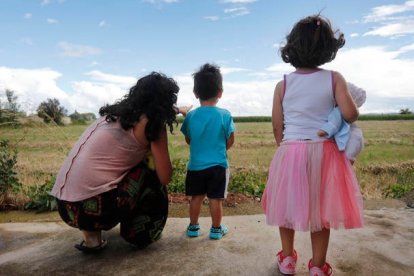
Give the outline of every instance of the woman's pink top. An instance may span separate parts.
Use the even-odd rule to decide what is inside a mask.
[[[144,159],[150,147],[141,144],[137,141],[133,133],[133,129],[123,130],[119,122],[106,122],[105,117],[101,117],[88,128],[82,135],[70,152],[59,172],[51,194],[59,199],[72,202],[79,201],[89,198],[116,188],[118,184],[128,172],[132,168]]]

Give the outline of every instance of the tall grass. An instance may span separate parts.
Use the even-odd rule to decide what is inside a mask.
[[[410,120],[382,121],[361,120],[357,122],[364,132],[365,140],[365,148],[358,158],[354,166],[365,198],[397,197],[412,187],[414,168],[406,165],[414,163],[414,122]],[[39,124],[24,124],[18,128],[0,128],[1,138],[6,139],[18,150],[17,161],[17,174],[19,181],[25,186],[41,186],[50,183],[51,179],[56,175],[66,156],[82,132],[86,129],[87,125],[76,125],[62,126]],[[230,164],[231,179],[229,191],[246,193],[257,196],[261,196],[266,180],[268,167],[276,149],[272,131],[271,122],[236,122],[235,144],[228,152]],[[189,153],[189,148],[179,130],[179,125],[172,135],[169,135],[169,149],[175,170],[173,180],[169,186],[170,192],[183,192],[185,173],[185,167]],[[32,191],[37,191],[34,187]]]

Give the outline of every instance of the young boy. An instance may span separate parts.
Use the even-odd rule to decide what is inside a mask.
[[[229,111],[215,106],[223,94],[222,81],[222,77],[219,67],[209,64],[205,64],[197,72],[193,74],[194,80],[194,86],[193,91],[196,97],[200,102],[200,107],[188,113],[182,125],[181,130],[185,137],[186,141],[190,146],[190,158],[187,168],[186,183],[186,195],[191,196],[189,212],[190,218],[190,223],[187,229],[187,237],[198,237],[201,233],[198,221],[201,207],[206,194],[209,199],[209,204],[212,221],[212,226],[210,230],[210,239],[221,239],[224,235],[228,233],[228,228],[221,224],[222,216],[222,203],[227,193],[227,187],[229,179],[229,173],[227,155],[227,150],[234,144],[234,134],[235,128],[233,120]]]

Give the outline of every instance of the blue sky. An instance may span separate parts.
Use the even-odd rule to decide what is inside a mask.
[[[219,105],[228,109],[236,116],[249,115],[270,115],[274,87],[277,81],[294,69],[279,58],[278,49],[296,21],[306,16],[320,12],[345,34],[346,42],[334,61],[321,67],[339,71],[349,81],[367,91],[367,101],[361,108],[361,113],[397,112],[402,108],[414,109],[414,1],[377,1],[367,0],[329,1],[227,0],[68,0],[0,0],[0,97],[4,96],[3,89],[14,90],[23,109],[30,112],[36,109],[39,103],[49,98],[58,98],[71,114],[75,109],[81,112],[97,112],[100,106],[120,98],[137,79],[152,71],[162,72],[176,79],[180,87],[178,104],[198,104],[192,93],[192,73],[201,65],[207,62],[217,63],[221,68],[224,76],[224,94]]]

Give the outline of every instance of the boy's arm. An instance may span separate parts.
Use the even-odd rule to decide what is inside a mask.
[[[233,134],[232,132],[226,142],[226,149],[227,149],[231,148],[234,143],[234,131]]]
[[[186,143],[189,144],[190,144],[190,140],[188,131],[187,127],[188,121],[187,119],[189,118],[186,117],[180,129],[180,130],[184,136],[185,138]],[[187,116],[187,113],[186,114]]]

